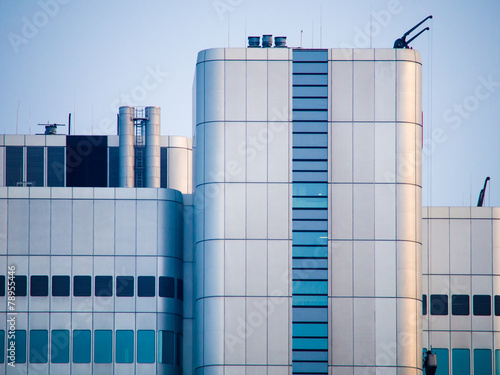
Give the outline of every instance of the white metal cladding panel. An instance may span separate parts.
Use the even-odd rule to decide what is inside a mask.
[[[237,122],[226,122],[225,127],[224,162],[226,167],[225,174],[225,182],[244,182],[246,178],[246,124]]]
[[[246,185],[241,183],[225,184],[225,239],[240,239],[245,238],[246,226],[245,227],[246,213],[246,206],[245,201]]]
[[[375,303],[376,316],[375,319],[375,364],[378,366],[396,366],[396,351],[393,349],[397,339],[396,325],[395,323],[397,320],[396,299],[392,298],[376,298]]]
[[[396,109],[395,93],[396,81],[396,61],[376,61],[374,67],[374,103],[375,121],[395,121]]]
[[[246,241],[242,240],[225,240],[224,279],[224,294],[227,296],[241,296],[245,295],[246,285]]]
[[[374,95],[374,61],[354,61],[353,66],[353,121],[374,121],[374,102],[375,104]]]
[[[264,122],[247,122],[247,136],[246,149],[247,163],[246,168],[247,174],[246,178],[248,182],[267,182],[268,151],[269,133],[268,125]]]
[[[397,254],[397,296],[404,298],[419,298],[421,297],[416,295],[417,289],[417,284],[419,283],[421,275],[417,275],[415,265],[417,262],[417,253],[416,248],[417,244],[413,242],[399,241],[396,246]]]
[[[289,121],[289,101],[290,95],[289,91],[290,85],[290,61],[268,61],[268,121]]]
[[[472,274],[492,274],[492,261],[493,257],[492,250],[492,224],[491,220],[471,220],[471,236],[472,258]]]
[[[115,255],[131,255],[136,253],[136,200],[124,200],[120,199],[115,201],[115,223],[116,227],[115,250]]]
[[[376,123],[374,133],[374,174],[375,182],[384,183],[394,183],[396,172],[395,168],[396,164],[396,127],[394,123]]]
[[[471,250],[470,227],[470,220],[464,219],[457,220],[450,220],[449,236],[450,240],[450,273],[455,274],[470,274],[471,270]],[[445,233],[442,234],[444,237]]]
[[[73,231],[72,235],[73,249],[73,254],[84,255],[93,255],[93,202],[90,198],[84,200],[73,200],[73,225],[72,227]]]
[[[370,299],[361,298],[353,300],[353,318],[354,352],[354,364],[364,364],[373,366],[375,361],[374,355],[375,351],[375,300],[370,298]]]
[[[94,203],[94,255],[114,255],[114,250],[115,240],[114,236],[115,232],[115,202],[112,200],[96,200]]]
[[[204,290],[203,297],[220,296],[224,296],[224,240],[213,240],[205,242],[204,257]]]
[[[214,182],[224,182],[224,123],[220,122],[215,122],[213,123],[209,123],[199,126],[203,126],[205,130],[205,158],[202,162],[204,163],[205,178],[201,181],[205,183]]]
[[[397,283],[396,274],[396,243],[392,241],[375,241],[375,296],[380,297],[393,297],[396,293],[396,287]]]
[[[268,221],[268,239],[287,239],[289,231],[289,222],[287,214],[289,211],[289,197],[290,193],[289,184],[268,184],[268,205],[267,209]]]
[[[331,200],[329,203],[331,208],[330,215],[331,235],[332,239],[348,239],[352,238],[353,228],[353,198],[352,200],[353,192],[353,188],[351,184],[332,184],[328,195]]]
[[[354,296],[363,297],[370,297],[374,296],[374,287],[375,273],[374,264],[375,266],[374,257],[374,241],[355,241],[353,244],[353,292]]]
[[[224,184],[216,183],[204,185],[204,204],[202,210],[204,214],[204,221],[203,221],[205,229],[203,237],[205,240],[214,239],[220,239],[224,237],[224,198],[225,188]]]
[[[50,200],[31,200],[29,207],[29,222],[30,254],[50,254],[51,243],[50,239],[51,235],[50,227],[51,223],[51,219]]]
[[[268,302],[266,297],[246,297],[246,332],[252,332],[252,334],[247,334],[245,338],[246,344],[246,364],[259,365],[267,365],[267,330]]]
[[[7,248],[8,254],[28,254],[29,226],[29,201],[25,199],[13,199],[8,201],[7,209],[8,215],[8,219],[7,224],[8,228],[7,233]]]
[[[354,123],[353,126],[353,182],[374,183],[374,167],[376,162],[374,145],[375,147],[375,123]]]
[[[386,184],[376,184],[374,188],[375,190],[375,204],[374,219],[375,223],[374,227],[375,233],[375,239],[388,240],[388,239],[395,240],[396,220],[396,198],[394,195],[394,185]]]
[[[331,284],[330,295],[336,297],[343,297],[352,296],[353,286],[353,241],[334,241],[330,243],[331,252],[329,268],[331,272],[330,282]]]
[[[246,94],[247,90],[246,83],[246,61],[225,61],[225,121],[245,121],[246,117]]]
[[[332,182],[344,182],[344,183],[352,181],[353,169],[353,123],[332,123],[330,126],[330,134],[331,140],[330,145],[331,173]]]
[[[224,363],[224,297],[204,298],[204,310],[203,314],[208,318],[204,320],[203,329],[203,337],[204,365],[207,366],[215,365]]]
[[[263,296],[267,295],[267,241],[263,240],[247,240],[246,245],[246,291],[245,295],[250,296]]]
[[[192,191],[192,182],[190,182],[190,177],[192,174],[192,164],[190,160],[192,153],[192,149],[182,148],[175,148],[169,147],[167,151],[167,178],[168,188],[178,190],[185,194],[190,194]]]
[[[262,183],[263,184],[248,184],[247,189],[246,204],[247,208],[246,229],[246,237],[250,239],[258,239],[267,238],[267,185]]]
[[[397,140],[396,147],[396,161],[397,165],[396,174],[397,182],[401,183],[416,184],[416,175],[420,173],[421,162],[416,159],[417,155],[416,150],[416,141],[415,141],[417,134],[416,128],[420,131],[421,128],[417,125],[408,123],[397,123],[396,128],[397,132],[396,136]]]
[[[396,95],[397,117],[397,121],[403,121],[412,123],[416,123],[416,112],[417,96],[421,95],[421,93],[417,92],[416,75],[416,68],[417,64],[414,62],[408,61],[398,61],[396,64],[397,76],[396,83],[397,81]]]
[[[247,121],[268,121],[268,61],[247,61],[247,106]]]
[[[353,61],[332,61],[330,69],[331,73],[330,91],[331,100],[331,117],[332,121],[351,121],[353,117],[353,79],[352,81],[353,73]]]
[[[375,186],[371,184],[353,184],[353,239],[374,239],[375,221],[374,223],[375,216],[374,212],[375,206],[374,196]]]
[[[268,161],[267,178],[268,182],[289,182],[291,175],[289,166],[291,162],[291,149],[290,144],[292,127],[290,122],[270,122],[267,129],[268,137],[267,154],[268,152]]]
[[[204,122],[217,121],[224,121],[224,77],[225,79],[224,70],[224,61],[212,61],[204,63],[205,84],[204,95],[202,97],[205,102],[204,108],[205,108]]]
[[[245,323],[246,319],[245,308],[245,297],[227,297],[223,300],[225,301],[224,309],[225,333],[224,331],[225,338],[224,340],[225,364],[245,364]]]

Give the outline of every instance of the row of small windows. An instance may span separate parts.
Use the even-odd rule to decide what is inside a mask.
[[[117,297],[134,297],[135,293],[138,297],[156,297],[156,276],[137,276],[137,285],[135,285],[134,276],[116,276],[114,284],[112,276],[94,276],[94,295],[97,297],[112,297],[114,292]],[[92,295],[92,276],[84,275],[73,276],[73,284],[69,275],[54,275],[51,279],[51,295],[54,297],[61,297],[70,296],[71,283],[73,285],[73,297],[88,297]],[[176,298],[183,301],[183,280],[165,276],[158,277],[158,297]],[[49,276],[43,275],[34,275],[30,277],[29,291],[31,297],[45,297],[49,295]],[[14,287],[16,297],[22,297],[27,296],[28,288],[28,278],[24,275],[16,275],[12,281],[9,281],[9,288]],[[0,296],[5,296],[5,275],[0,276]]]
[[[449,356],[449,350],[442,348],[433,348],[432,352],[436,354],[438,367],[435,375],[469,375],[473,373],[477,375],[487,374],[488,375],[492,374],[493,366],[492,349],[473,349],[472,354],[472,365],[473,372],[471,372],[471,352],[469,349],[461,348],[453,348],[451,351],[451,362]],[[496,369],[495,375],[500,372],[500,350],[496,349],[494,352],[494,361]],[[425,358],[426,349],[424,348],[423,350]],[[424,370],[423,374],[426,374],[425,369]]]
[[[28,359],[30,363],[55,363],[114,363],[156,363],[181,366],[182,354],[182,334],[171,331],[161,330],[157,332],[153,330],[116,330],[113,335],[113,330],[93,330],[94,341],[92,351],[92,330],[51,330],[49,339],[49,330],[29,330],[29,343],[27,343],[27,330],[7,331],[7,342],[8,348],[15,344],[15,363],[26,363]],[[0,329],[0,363],[4,363],[5,343],[5,331]],[[12,358],[8,358],[8,362],[12,362]]]
[[[492,316],[492,303],[490,295],[472,295],[472,314],[475,316]],[[455,294],[451,296],[451,315],[462,316],[467,316],[471,314],[470,309],[470,295]],[[448,295],[442,294],[432,294],[430,297],[430,315],[449,315],[449,300]],[[494,295],[494,316],[500,316],[500,295]],[[427,295],[422,295],[422,311],[423,315],[427,315]]]

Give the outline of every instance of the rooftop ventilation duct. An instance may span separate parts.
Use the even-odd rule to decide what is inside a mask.
[[[268,48],[272,47],[273,41],[273,36],[271,35],[263,35],[262,42],[262,47],[264,48]]]
[[[282,36],[278,37],[275,37],[275,47],[280,48],[287,47],[286,44],[286,37]]]
[[[249,36],[248,39],[248,47],[251,48],[259,48],[260,46],[260,36]]]

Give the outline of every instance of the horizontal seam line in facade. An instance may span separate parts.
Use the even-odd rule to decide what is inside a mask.
[[[361,242],[367,242],[365,241],[374,242],[407,242],[409,243],[422,245],[422,243],[417,241],[400,239],[354,239],[350,238],[346,239],[330,239],[329,237],[328,241],[342,241]]]
[[[80,201],[110,201],[108,200],[115,201],[153,201],[157,202],[161,201],[166,202],[172,202],[177,203],[183,205],[184,203],[180,201],[170,200],[165,199],[145,198],[123,198],[125,199],[120,198],[116,199],[117,198],[83,198],[61,197],[4,197],[0,199],[1,200],[28,200],[26,199],[33,200],[57,200]]]
[[[490,274],[486,273],[480,274],[466,273],[422,273],[423,276],[448,276],[500,276],[500,274]],[[437,294],[439,293],[434,293]]]
[[[328,295],[329,300],[330,299],[374,299],[372,298],[381,299],[405,299],[415,301],[421,301],[420,299],[411,297],[399,296],[401,297],[387,296],[336,296]]]
[[[216,298],[234,298],[232,297],[241,298],[264,298],[262,297],[269,298],[292,298],[292,295],[216,295],[212,296],[205,296],[199,297],[194,300],[195,302],[198,301],[205,299]],[[327,308],[327,305],[322,307]]]
[[[129,255],[113,254],[2,254],[0,257],[5,256],[13,256],[11,257],[18,256],[33,257],[42,256],[46,257],[47,256],[60,256],[69,257],[67,256],[74,257],[84,257],[82,256],[89,257],[132,257],[136,258],[143,257],[154,257],[169,258],[174,259],[183,260],[183,258],[175,257],[164,255],[141,255],[133,254]]]
[[[265,238],[214,238],[210,239],[204,239],[196,242],[195,245],[198,244],[211,241],[292,241],[292,238],[273,239]],[[313,245],[306,245],[309,246],[315,246]],[[327,246],[325,245],[321,245],[325,247]]]
[[[332,120],[326,122],[330,123],[334,123],[353,124],[358,124],[362,123],[371,124],[409,124],[418,126],[422,127],[422,124],[416,123],[418,122],[404,121],[400,121],[396,120],[392,121],[382,120]]]
[[[327,366],[332,367],[341,367],[350,368],[354,367],[361,368],[369,368],[373,367],[380,368],[400,368],[411,369],[422,370],[422,368],[413,366],[393,365],[385,365],[387,366],[374,364],[372,365],[358,365],[354,364],[346,365],[334,365],[336,364],[330,365],[330,364]]]
[[[196,63],[196,66],[204,63],[218,61],[239,61],[243,62],[260,61],[267,61],[265,62],[274,61],[288,62],[299,63],[318,63],[339,62],[408,62],[417,64],[422,66],[422,62],[414,60],[402,59],[373,59],[367,60],[347,59],[331,60],[315,61],[317,60],[311,61],[299,61],[291,59],[248,59],[222,59],[204,60]]]

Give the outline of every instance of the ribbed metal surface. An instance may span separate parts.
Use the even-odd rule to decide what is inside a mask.
[[[134,187],[134,121],[133,123],[134,108],[129,106],[119,107],[119,187]]]
[[[146,138],[145,161],[146,171],[145,186],[148,187],[160,188],[161,182],[161,171],[160,136],[160,128],[161,124],[160,115],[160,107],[146,107],[145,114],[147,119],[145,128]]]

